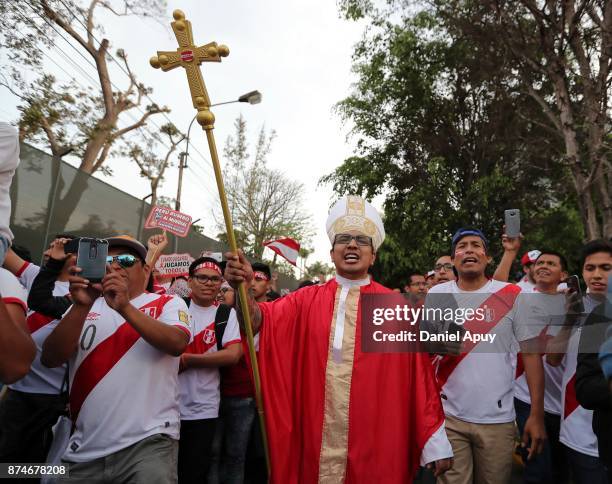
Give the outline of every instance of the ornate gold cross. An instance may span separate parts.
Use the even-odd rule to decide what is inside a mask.
[[[222,173],[213,132],[215,117],[209,109],[211,104],[199,66],[203,62],[220,62],[222,57],[229,56],[229,48],[214,42],[198,47],[194,44],[191,23],[185,19],[185,14],[180,10],[176,10],[172,13],[175,20],[171,25],[179,45],[176,51],[158,51],[156,55],[149,60],[152,67],[168,71],[180,66],[184,67],[187,74],[193,105],[197,110],[196,118],[206,133],[226,228],[226,232],[231,252],[238,254],[237,245],[223,181]],[[270,464],[260,379],[249,308],[246,284],[242,282],[238,288],[238,293],[244,321],[250,359],[252,367],[257,404],[267,465],[270,471]]]
[[[176,10],[172,13],[175,20],[171,25],[179,46],[175,51],[158,51],[157,56],[153,56],[150,60],[151,67],[160,68],[165,72],[181,66],[186,70],[193,105],[198,111],[197,117],[198,123],[207,130],[214,128],[214,116],[209,109],[211,104],[199,66],[204,62],[220,62],[221,58],[229,56],[229,48],[224,45],[218,45],[214,41],[199,47],[194,44],[191,22],[185,19],[185,14],[180,10]]]

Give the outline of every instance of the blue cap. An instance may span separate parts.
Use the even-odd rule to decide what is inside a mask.
[[[466,236],[476,236],[482,239],[483,243],[484,243],[485,249],[488,249],[488,241],[484,234],[479,229],[471,228],[461,228],[457,230],[452,239],[451,248],[451,252],[454,256],[455,246],[460,240]]]

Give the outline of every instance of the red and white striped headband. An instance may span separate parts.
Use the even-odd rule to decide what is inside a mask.
[[[269,278],[266,273],[259,271],[255,271],[254,274],[254,278],[264,279],[264,280],[268,281],[269,279]]]
[[[207,261],[200,264],[196,266],[193,272],[195,272],[194,273],[200,269],[210,269],[216,271],[219,275],[223,275],[222,274],[220,267],[216,264],[212,262]]]

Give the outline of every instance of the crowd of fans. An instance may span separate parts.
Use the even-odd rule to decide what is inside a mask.
[[[567,285],[570,274],[566,257],[557,251],[545,249],[525,252],[519,259],[522,271],[514,285],[528,298],[528,306],[544,324],[537,326],[549,341],[539,349],[544,361],[544,420],[547,437],[542,452],[529,458],[523,454],[524,483],[612,483],[612,383],[610,383],[612,300],[609,286],[612,273],[612,242],[605,240],[595,240],[584,245],[581,256],[580,275],[586,290],[584,295]],[[410,274],[404,290],[415,303],[426,306],[432,302],[434,293],[462,292],[457,288],[457,253],[440,257],[435,261],[433,272]],[[455,450],[455,465],[445,477],[450,482],[472,482],[452,479],[452,473],[468,476],[478,468],[493,467],[500,459],[491,460],[492,446],[488,445],[488,454],[479,456],[477,450],[480,443],[464,429],[455,432],[449,427],[447,418],[447,432],[451,441],[471,442],[471,448],[459,453]],[[512,385],[501,385],[500,394],[511,389],[519,437],[522,433],[531,410],[530,394],[522,362],[514,359],[512,366],[515,370]],[[518,259],[522,239],[503,236],[503,256],[489,282],[477,289],[483,293],[495,292],[496,282],[508,282],[512,264]],[[491,382],[502,380],[507,365],[502,365],[500,372],[492,372],[490,367],[485,371],[482,367],[484,355],[478,355],[480,368],[460,378],[460,393],[469,392],[470,378],[482,378],[487,382],[486,392],[494,392]],[[464,232],[474,239],[476,256],[488,257],[488,240],[479,230],[468,229]],[[496,423],[487,419],[486,412],[472,414],[445,407],[446,413],[466,422]],[[461,468],[458,462],[464,454],[471,454],[467,460],[473,462],[474,469]],[[484,390],[479,383],[473,391]],[[496,468],[497,476],[506,472]],[[519,447],[515,452],[520,455],[523,449]],[[476,482],[483,478],[476,475]],[[454,237],[461,237],[461,231]]]
[[[109,236],[106,274],[99,282],[85,279],[76,265],[76,252],[67,249],[74,236],[60,233],[45,252],[40,267],[28,260],[14,246],[8,223],[11,208],[7,193],[19,156],[13,129],[0,123],[0,261],[0,380],[8,386],[0,404],[0,463],[69,462],[71,482],[131,482],[150,482],[219,483],[267,482],[267,474],[252,377],[236,311],[236,280],[226,276],[226,263],[211,257],[197,257],[190,266],[187,277],[167,279],[152,270],[169,242],[164,233],[150,237],[146,245],[128,236]],[[543,297],[530,307],[543,317],[560,316],[560,322],[545,322],[552,329],[536,335],[547,343],[536,352],[526,350],[522,343],[535,335],[513,331],[523,354],[465,355],[460,371],[432,353],[446,419],[446,433],[453,449],[453,467],[438,478],[442,483],[505,482],[511,471],[513,454],[521,456],[526,483],[612,484],[612,339],[610,285],[612,270],[612,244],[605,240],[590,241],[583,248],[580,270],[585,293],[572,285],[565,255],[545,248],[527,251],[520,259],[523,274],[516,284],[507,284],[512,265],[518,258],[522,239],[503,236],[504,254],[491,279],[484,273],[490,262],[490,243],[480,230],[468,228],[454,234],[450,254],[439,255],[430,270],[406,275],[404,291],[416,305],[433,306],[436,293],[461,295],[472,292],[487,296],[504,292],[558,296],[554,300]],[[269,265],[253,262],[249,291],[257,304],[279,298]],[[340,234],[344,246],[357,248],[369,241],[350,234]],[[544,364],[544,380],[534,381],[530,371],[535,359]],[[583,348],[586,333],[599,352]],[[538,385],[543,388],[540,402],[533,401]],[[302,281],[299,291],[320,282]],[[515,450],[517,436],[530,435]],[[420,480],[434,479],[431,474],[421,473]],[[545,415],[535,415],[541,405]]]

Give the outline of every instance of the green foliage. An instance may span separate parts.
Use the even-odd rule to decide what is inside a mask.
[[[317,279],[321,276],[327,277],[335,273],[335,268],[331,265],[318,261],[308,266],[307,266],[305,274],[304,279],[308,279],[313,280]]]
[[[499,258],[504,209],[520,208],[526,238],[524,247],[551,246],[546,238],[554,238],[559,247],[569,256],[578,249],[583,232],[567,170],[562,164],[563,144],[558,134],[551,130],[539,106],[519,89],[509,69],[512,60],[503,49],[490,54],[490,44],[467,41],[448,19],[441,17],[433,7],[416,11],[411,2],[393,1],[370,2],[346,0],[340,3],[341,13],[350,18],[365,16],[370,22],[363,40],[355,46],[353,67],[357,78],[352,94],[337,104],[337,113],[352,124],[358,152],[321,181],[332,185],[337,194],[360,194],[368,198],[383,194],[387,239],[379,251],[373,271],[374,278],[393,287],[402,287],[409,272],[430,270],[436,258],[449,252],[452,233],[461,226],[472,225],[482,229],[492,241],[492,255]],[[567,227],[567,231],[552,231],[553,223]]]

